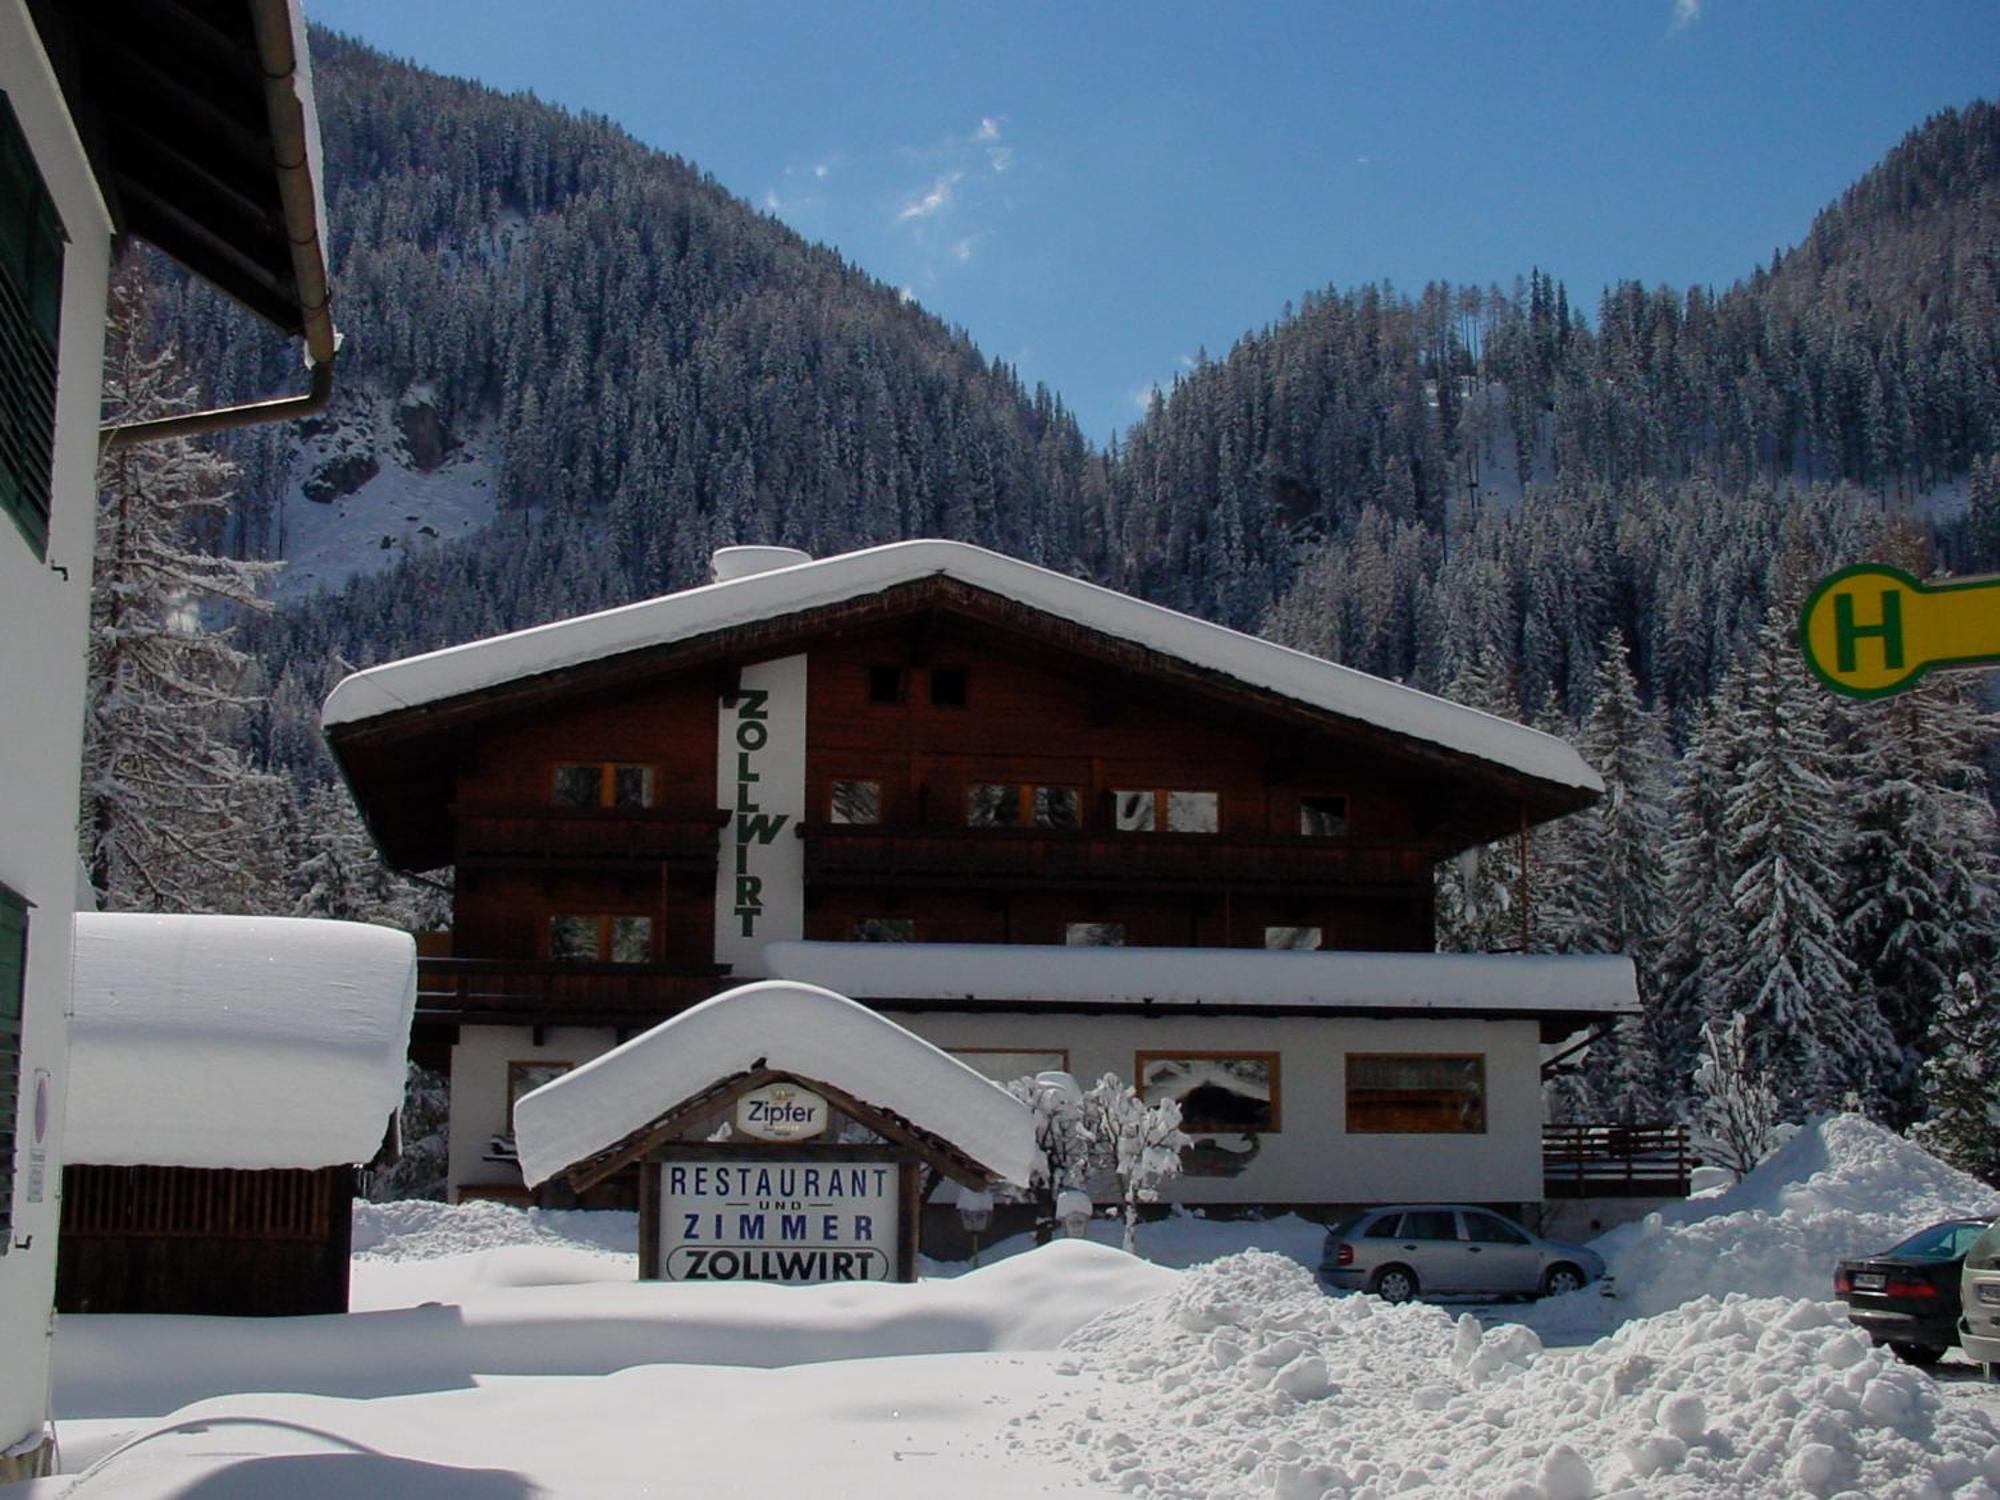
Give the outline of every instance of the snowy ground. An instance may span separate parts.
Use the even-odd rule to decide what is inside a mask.
[[[1320,1295],[1307,1271],[1321,1232],[1296,1218],[1249,1226],[1180,1218],[1144,1229],[1149,1264],[1097,1243],[994,1247],[978,1269],[937,1266],[915,1287],[658,1286],[635,1283],[633,1217],[411,1204],[364,1208],[358,1216],[352,1315],[298,1320],[67,1317],[59,1335],[57,1401],[66,1477],[7,1490],[0,1497],[520,1497],[707,1493],[971,1497],[1050,1493],[1170,1496],[1667,1497],[2000,1497],[2000,1388],[1949,1362],[1936,1380],[1868,1347],[1824,1296],[1835,1256],[1876,1248],[1938,1216],[2000,1210],[1996,1195],[1865,1123],[1843,1116],[1820,1124],[1732,1191],[1603,1237],[1620,1289],[1514,1308],[1404,1307]]]

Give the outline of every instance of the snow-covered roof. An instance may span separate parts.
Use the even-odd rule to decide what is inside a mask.
[[[716,1082],[759,1068],[791,1073],[838,1088],[861,1102],[889,1111],[945,1141],[1001,1179],[1026,1183],[1033,1156],[1032,1119],[1025,1105],[969,1067],[901,1027],[840,994],[804,983],[765,981],[741,986],[703,1002],[524,1096],[516,1105],[514,1127],[522,1174],[531,1187],[625,1139]]]
[[[771,943],[763,949],[767,966],[777,976],[828,986],[858,999],[1011,1002],[1087,1007],[1125,1005],[1231,1007],[1342,1011],[1602,1016],[1637,1013],[1639,1005],[1633,962],[1623,955],[1529,955],[1014,945],[846,943],[789,941]]]
[[[76,1163],[254,1169],[319,1167],[370,1161],[403,1097],[408,1036],[416,992],[415,948],[407,933],[358,923],[273,917],[80,913],[76,916],[65,1156]]]
[[[1033,609],[1309,706],[1565,787],[1601,792],[1602,782],[1570,744],[1528,727],[969,544],[917,539],[770,570],[370,668],[339,682],[325,704],[322,722],[330,728],[437,703],[578,665],[874,594],[924,577],[943,576]]]

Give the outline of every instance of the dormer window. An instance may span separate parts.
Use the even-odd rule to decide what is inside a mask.
[[[606,762],[558,763],[554,769],[551,801],[557,807],[641,809],[652,807],[654,798],[654,770],[649,764]]]
[[[1339,837],[1348,833],[1348,799],[1343,795],[1309,795],[1300,797],[1299,810],[1299,834],[1312,837]]]

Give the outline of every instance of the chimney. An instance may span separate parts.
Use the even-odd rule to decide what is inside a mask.
[[[720,548],[712,554],[711,565],[713,580],[718,584],[782,568],[786,568],[813,561],[811,554],[795,548],[771,545],[740,545]]]

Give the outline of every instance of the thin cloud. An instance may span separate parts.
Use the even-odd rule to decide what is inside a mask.
[[[1679,32],[1691,26],[1701,18],[1704,0],[1673,0],[1670,32]]]
[[[986,116],[981,119],[978,127],[973,136],[974,141],[982,143],[995,142],[1001,139],[1002,131],[1001,121],[995,116]]]
[[[963,176],[961,172],[952,172],[936,179],[928,191],[906,202],[896,215],[899,223],[933,217],[950,206],[955,195],[956,186]]]
[[[973,257],[979,241],[985,237],[983,233],[966,236],[955,242],[951,247],[951,254],[956,261],[962,264],[969,262]]]

